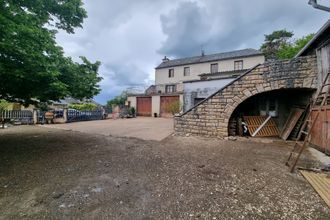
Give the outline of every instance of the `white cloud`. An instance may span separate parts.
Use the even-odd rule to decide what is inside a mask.
[[[85,0],[85,7],[88,13],[88,17],[83,24],[84,29],[77,29],[75,34],[69,35],[61,31],[57,36],[57,41],[64,49],[67,55],[72,56],[76,61],[79,56],[85,56],[92,61],[100,60],[102,64],[100,74],[104,78],[101,83],[102,93],[95,99],[102,103],[118,94],[127,87],[149,83],[154,77],[154,67],[158,65],[164,55],[169,55],[174,57],[198,55],[202,44],[207,53],[250,47],[258,48],[262,42],[265,33],[270,33],[274,30],[284,28],[294,31],[297,37],[316,31],[328,18],[328,14],[312,8],[306,1],[286,0],[271,1],[259,0],[237,0],[233,1],[221,0],[207,0],[201,1],[177,0],[173,1],[153,0],[123,0],[119,1],[107,0],[97,0],[89,1]]]

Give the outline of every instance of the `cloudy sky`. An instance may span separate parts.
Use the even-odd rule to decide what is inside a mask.
[[[83,29],[77,29],[75,34],[70,35],[61,31],[57,36],[57,41],[64,49],[66,54],[76,59],[80,56],[84,56],[93,61],[101,61],[102,65],[99,72],[104,79],[101,83],[102,92],[94,99],[102,104],[128,88],[141,87],[152,84],[154,79],[154,69],[165,55],[171,58],[200,55],[201,45],[207,54],[246,48],[259,48],[264,39],[264,34],[283,28],[294,32],[296,37],[300,37],[318,30],[329,18],[329,13],[314,9],[307,4],[308,0],[238,0],[232,1],[226,0],[90,0],[83,0],[89,17],[84,21]],[[328,4],[329,0],[321,0],[320,3]]]

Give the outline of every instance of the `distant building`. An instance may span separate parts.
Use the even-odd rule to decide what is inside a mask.
[[[184,111],[192,107],[199,101],[226,85],[252,67],[265,61],[264,55],[260,51],[253,49],[244,49],[235,51],[206,55],[203,53],[199,56],[171,60],[165,56],[160,65],[155,68],[155,85],[150,86],[143,95],[130,96],[128,100],[131,106],[136,107],[138,115],[149,116],[156,114],[160,116],[167,116],[171,115],[168,109],[169,105],[174,102],[180,102]]]

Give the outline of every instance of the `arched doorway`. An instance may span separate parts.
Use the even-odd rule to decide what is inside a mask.
[[[275,90],[259,93],[248,98],[238,105],[232,113],[228,123],[228,136],[239,136],[243,135],[241,127],[242,126],[241,122],[244,121],[243,116],[267,116],[271,115],[277,126],[280,132],[282,130],[287,120],[291,110],[294,108],[299,108],[303,109],[307,106],[310,101],[315,90],[314,89],[296,88],[290,89],[281,89]]]

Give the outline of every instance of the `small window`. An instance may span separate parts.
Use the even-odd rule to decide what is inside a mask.
[[[234,70],[242,70],[243,68],[243,60],[237,60],[239,61],[234,61]]]
[[[211,64],[211,73],[217,73],[218,71],[218,63],[213,63],[215,64]]]
[[[166,85],[165,89],[166,93],[171,93],[175,92],[175,85]]]
[[[277,117],[278,115],[278,110],[277,112],[278,107],[277,106],[277,101],[274,99],[270,99],[268,103],[268,115],[269,115],[273,117]]]
[[[190,67],[184,67],[184,76],[190,76]]]
[[[260,115],[263,116],[268,116],[277,117],[278,115],[278,103],[276,99],[266,99],[265,97],[261,97],[260,99],[259,97],[259,105]]]
[[[203,101],[205,99],[203,98],[195,98],[194,101],[194,105],[196,105]]]
[[[169,78],[173,78],[174,76],[174,69],[169,69]]]

